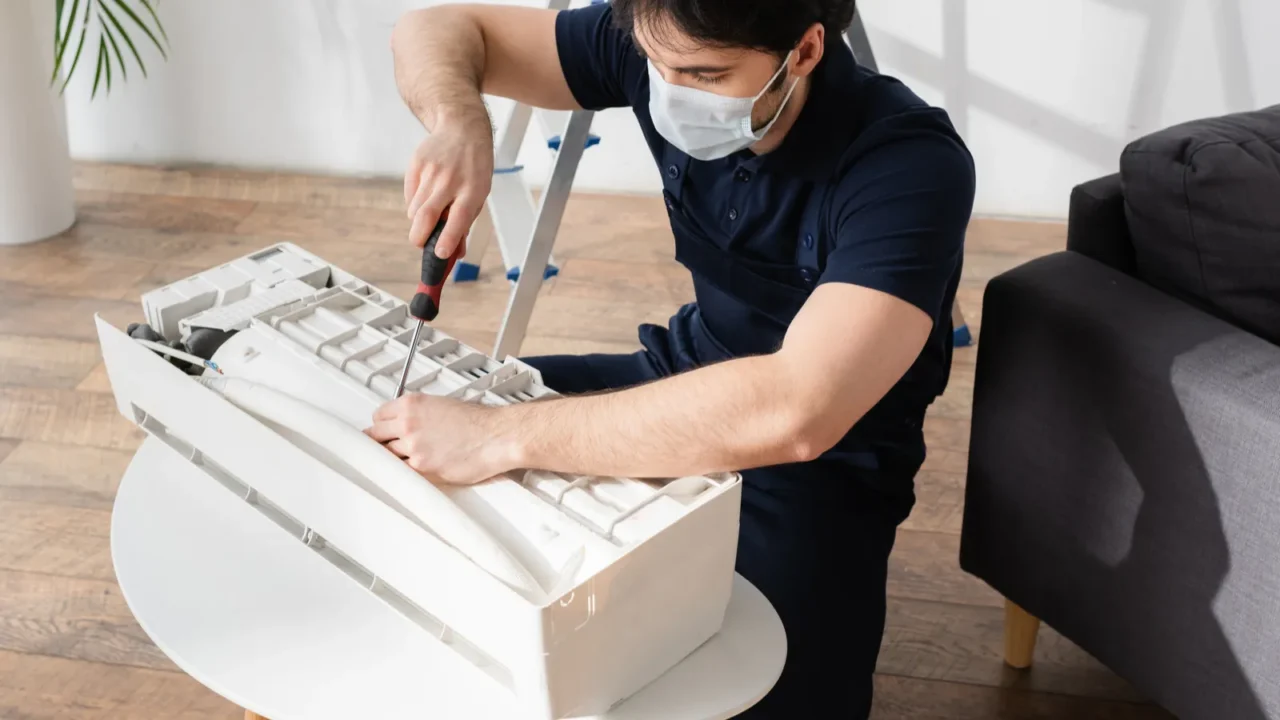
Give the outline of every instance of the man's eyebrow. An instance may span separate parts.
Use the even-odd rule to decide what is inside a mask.
[[[723,73],[731,70],[733,66],[697,65],[692,65],[688,66],[670,66],[670,69],[680,74],[689,75],[706,75]],[[648,59],[649,57],[639,42],[634,42],[633,46],[641,58]]]
[[[732,69],[732,66],[693,65],[689,66],[673,66],[669,69],[681,74],[700,74],[698,75],[723,73]]]

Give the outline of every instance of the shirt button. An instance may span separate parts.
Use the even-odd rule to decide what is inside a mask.
[[[666,171],[668,176],[673,179],[678,178],[680,172],[678,167],[673,164],[668,167]]]
[[[805,282],[811,284],[813,283],[816,277],[816,272],[810,268],[803,268],[801,271],[801,275]]]
[[[736,220],[738,216],[738,213],[736,209],[731,208],[728,213],[729,220],[732,221]]]
[[[812,234],[806,234],[804,238],[804,245],[806,249],[812,249],[814,244],[814,239]]]
[[[751,172],[743,168],[739,168],[735,174],[736,179],[741,182],[746,182],[750,181],[751,177]]]

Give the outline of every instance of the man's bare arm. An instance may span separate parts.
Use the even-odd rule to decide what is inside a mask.
[[[555,38],[555,10],[492,5],[453,4],[412,11],[401,17],[391,35],[396,82],[404,101],[430,134],[417,149],[405,176],[405,199],[412,222],[410,240],[420,247],[442,213],[448,210],[450,219],[436,249],[443,258],[451,255],[482,208],[491,186],[493,142],[491,124],[481,93],[507,97],[532,106],[554,109],[578,109],[561,69]]]
[[[595,395],[562,398],[501,408],[495,436],[511,439],[517,465],[571,473],[658,477],[743,469],[810,460],[831,448],[905,373],[923,349],[933,323],[923,311],[895,297],[859,286],[834,283],[818,287],[791,325],[782,348],[773,354],[734,359],[626,390]]]
[[[507,97],[535,107],[571,110],[578,108],[561,70],[555,41],[555,10],[493,5],[448,4],[405,13],[394,28],[392,46],[397,84],[406,103],[429,130],[433,130],[440,108],[468,113],[484,112],[481,93]]]
[[[434,482],[469,485],[515,468],[535,468],[577,474],[640,477],[666,477],[751,468],[811,460],[832,447],[903,376],[922,350],[932,325],[927,313],[902,300],[870,288],[833,282],[818,287],[791,325],[782,348],[773,354],[732,359],[625,390],[591,395],[571,396],[496,408],[412,392],[379,408],[367,433]]]

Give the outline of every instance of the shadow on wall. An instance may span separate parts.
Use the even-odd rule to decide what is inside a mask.
[[[882,65],[886,60],[904,73],[943,90],[945,106],[963,137],[968,137],[970,108],[980,109],[1051,144],[1101,167],[1113,167],[1123,148],[1133,138],[1111,136],[973,73],[968,66],[968,21],[970,0],[941,0],[943,41],[940,57],[900,37],[877,33],[871,40]],[[1146,17],[1145,38],[1124,127],[1138,133],[1156,131],[1179,50],[1177,46],[1188,0],[1096,0],[1112,7]],[[1212,6],[1224,98],[1230,110],[1256,109],[1256,103],[1239,0],[1217,0]]]

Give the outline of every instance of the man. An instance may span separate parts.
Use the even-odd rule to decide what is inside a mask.
[[[574,473],[658,478],[719,471],[744,471],[737,569],[772,601],[788,633],[788,659],[779,683],[748,716],[775,718],[862,718],[870,712],[872,676],[883,630],[887,560],[897,527],[914,504],[913,478],[924,458],[924,410],[946,385],[951,355],[950,311],[961,269],[963,238],[975,194],[972,159],[943,112],[927,106],[902,84],[858,66],[840,36],[855,12],[853,0],[615,0],[610,4],[563,12],[494,5],[445,6],[408,13],[393,34],[396,77],[404,99],[429,131],[404,178],[412,241],[418,246],[446,209],[449,217],[436,254],[453,254],[482,207],[493,170],[493,139],[481,92],[551,109],[632,107],[660,171],[678,260],[692,272],[697,301],[679,310],[667,327],[641,326],[642,351],[629,355],[553,356],[527,359],[563,398],[495,409],[412,393],[381,408],[368,432],[436,483],[475,483],[510,469],[532,467]]]

